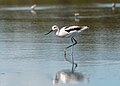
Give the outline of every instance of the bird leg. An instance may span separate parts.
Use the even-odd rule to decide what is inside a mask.
[[[71,51],[71,58],[72,68],[72,72],[74,72],[77,66],[77,63],[74,63],[73,50],[74,46],[72,46]],[[74,43],[73,39],[72,42],[73,43]]]
[[[77,66],[77,65],[78,64],[74,63],[73,50],[75,44],[76,46],[77,42],[72,36],[71,40],[73,44],[69,46],[64,49],[64,60],[70,62],[72,65],[72,72],[74,72]],[[69,48],[72,47],[71,50],[71,61],[69,61],[66,57],[66,50]]]
[[[74,61],[73,54],[73,50],[74,46],[72,46],[71,51],[71,58],[72,68],[72,72],[74,72]]]
[[[77,42],[72,36],[71,40],[73,44],[65,48],[67,49],[77,44]]]
[[[66,61],[67,60],[66,55],[66,50],[71,47],[77,44],[77,42],[72,36],[71,40],[73,44],[71,45],[70,45],[64,49],[64,60]]]
[[[78,65],[77,64],[77,63],[73,63],[72,66],[72,71],[73,73]]]
[[[64,60],[67,61],[66,54],[66,47],[64,50]]]
[[[72,72],[74,72],[77,66],[77,63],[74,63],[73,50],[74,46],[72,46],[71,51],[71,61],[65,57],[65,60],[71,63],[72,65]]]

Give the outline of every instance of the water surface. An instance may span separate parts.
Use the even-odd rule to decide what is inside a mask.
[[[81,6],[77,5],[55,5],[37,6],[33,13],[30,8],[30,6],[5,6],[1,6],[0,13],[0,67],[0,86],[41,86],[41,85],[48,86],[53,86],[53,80],[55,77],[56,73],[66,70],[71,70],[71,64],[64,61],[64,54],[63,49],[71,43],[70,39],[66,38],[61,39],[61,38],[56,37],[54,33],[52,33],[47,36],[43,35],[51,29],[52,25],[56,24],[60,27],[68,25],[88,25],[90,28],[82,33],[75,39],[79,42],[74,48],[74,57],[75,61],[78,65],[75,71],[75,73],[83,74],[81,75],[83,76],[82,80],[74,83],[65,83],[59,82],[59,85],[63,85],[68,86],[72,85],[77,86],[99,86],[103,85],[110,86],[116,85],[116,86],[120,85],[120,73],[119,75],[120,69],[119,70],[120,62],[120,24],[119,26],[120,18],[120,4],[117,2],[117,8],[113,11],[110,6],[110,4],[100,4],[98,3],[94,4],[85,4]],[[70,59],[71,55],[71,50],[69,49],[67,54],[67,58]],[[76,12],[81,14],[76,18],[74,15]]]

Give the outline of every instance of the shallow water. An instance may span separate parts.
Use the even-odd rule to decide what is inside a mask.
[[[0,86],[42,86],[40,85],[49,86],[53,86],[53,81],[55,78],[56,73],[64,72],[67,70],[69,73],[71,70],[71,64],[64,61],[64,54],[63,49],[71,43],[70,39],[66,38],[61,39],[61,38],[56,37],[54,33],[52,33],[47,36],[43,35],[51,29],[52,25],[56,24],[60,27],[67,25],[88,25],[90,28],[82,33],[75,39],[79,42],[74,48],[74,57],[75,61],[78,65],[74,73],[79,73],[83,78],[76,82],[73,81],[69,83],[67,82],[62,83],[62,80],[59,85],[71,86],[69,85],[80,86],[98,86],[105,85],[107,86],[120,85],[120,73],[119,75],[120,69],[119,70],[120,62],[120,24],[119,26],[120,18],[120,4],[117,2],[117,8],[113,11],[111,8],[109,3],[103,4],[95,3],[97,4],[85,4],[80,6],[78,5],[61,5],[37,6],[35,10],[31,11],[29,6],[20,7],[16,6],[1,6],[0,13],[0,71]],[[71,50],[69,49],[67,54],[67,58],[70,59],[71,55]],[[77,11],[80,15],[76,17],[74,15]]]

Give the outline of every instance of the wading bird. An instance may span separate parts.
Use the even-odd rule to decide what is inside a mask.
[[[114,11],[116,7],[116,5],[113,1],[112,6],[112,10]]]
[[[82,31],[87,29],[90,27],[86,26],[68,26],[62,27],[60,30],[57,25],[53,25],[51,30],[47,33],[44,35],[47,35],[53,31],[55,31],[57,36],[60,37],[65,38],[63,37],[69,38],[70,37],[73,44],[68,46],[64,49],[64,54],[65,56],[66,57],[66,50],[71,47],[77,44],[77,42],[74,37],[79,35],[81,31],[82,33]],[[67,59],[65,57],[65,60]]]

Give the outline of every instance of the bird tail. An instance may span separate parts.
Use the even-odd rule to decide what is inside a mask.
[[[82,26],[84,27],[80,30],[82,31],[88,29],[88,26]]]

